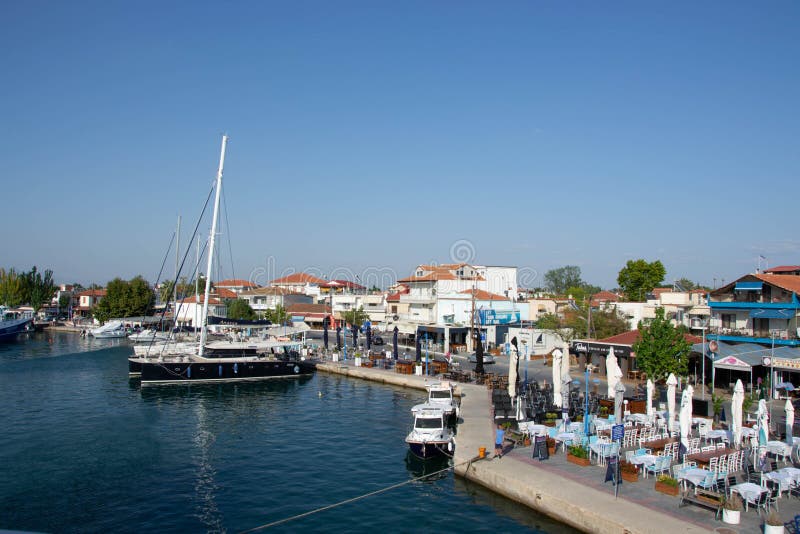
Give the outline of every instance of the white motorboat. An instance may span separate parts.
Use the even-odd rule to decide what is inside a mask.
[[[457,420],[460,411],[459,404],[454,394],[454,387],[452,383],[447,380],[442,382],[435,382],[426,386],[428,393],[428,399],[425,403],[416,405],[412,409],[412,413],[415,414],[419,411],[430,408],[437,408],[443,411],[447,422],[454,424]]]
[[[405,439],[412,454],[423,459],[445,456],[453,456],[455,445],[452,432],[446,423],[446,417],[444,412],[441,408],[431,407],[417,409],[414,413],[414,427]]]
[[[156,341],[164,342],[169,340],[170,336],[170,332],[162,332],[151,329],[147,329],[140,332],[128,335],[128,339],[136,343],[148,343]]]
[[[127,337],[128,331],[121,321],[109,321],[104,326],[89,330],[89,335],[99,339],[104,338],[122,338]]]

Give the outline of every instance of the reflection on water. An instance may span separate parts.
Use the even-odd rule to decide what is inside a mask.
[[[23,334],[14,340],[0,342],[0,363],[41,358],[53,357],[109,348],[119,346],[132,346],[126,339],[95,339],[91,337],[81,337],[78,333],[50,331],[42,332]]]
[[[437,457],[424,460],[416,456],[408,451],[405,458],[406,467],[410,475],[414,478],[426,477],[418,481],[424,483],[429,483],[449,477],[450,468],[452,465],[452,459],[445,457]]]

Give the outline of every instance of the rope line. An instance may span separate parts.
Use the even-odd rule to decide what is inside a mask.
[[[459,466],[472,463],[475,457],[459,464],[447,467],[438,471],[407,480],[396,484],[361,495],[299,514],[285,518],[240,532],[240,534],[246,534],[259,531],[325,511],[347,504],[354,502],[395,489],[402,486],[454,469]]]

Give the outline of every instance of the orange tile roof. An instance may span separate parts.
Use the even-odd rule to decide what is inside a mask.
[[[475,299],[480,300],[500,300],[505,301],[509,299],[501,295],[495,294],[489,292],[484,290],[477,289],[475,290],[467,290],[459,292],[462,294],[474,294]]]
[[[77,297],[83,296],[102,297],[106,296],[106,289],[89,289],[78,293]]]
[[[242,279],[227,279],[212,284],[216,287],[233,287],[254,288],[259,287],[255,283]]]
[[[204,301],[204,295],[199,295],[196,301],[194,296],[188,297],[181,300],[181,303],[186,304],[192,304],[197,303],[202,304]],[[213,296],[209,296],[209,305],[221,305],[222,303],[221,301]]]
[[[314,304],[296,303],[291,305],[286,309],[287,313],[292,314],[302,314],[325,313],[330,314],[331,311],[330,307],[324,304]]]
[[[244,291],[239,294],[241,296],[257,296],[278,295],[282,295],[297,294],[289,289],[278,287],[260,287]]]
[[[399,280],[397,282],[420,282],[427,281],[450,280],[457,280],[457,277],[448,272],[435,272],[422,276],[413,276]]]
[[[778,266],[764,270],[765,273],[770,274],[778,274],[782,272],[789,272],[800,271],[800,265],[781,265],[783,266]]]
[[[308,283],[320,285],[326,285],[327,281],[309,274],[300,272],[302,273],[294,273],[271,281],[270,284],[303,284]]]
[[[763,281],[787,290],[800,294],[800,276],[792,275],[768,274],[756,274],[755,277]]]
[[[239,296],[235,292],[228,289],[223,288],[219,287],[213,287],[213,294],[218,297],[226,299],[235,299]]]
[[[614,293],[609,291],[603,290],[591,296],[591,303],[593,307],[601,303],[611,301],[618,301],[622,298],[620,296]]]
[[[673,292],[672,288],[668,288],[658,287],[660,288],[655,288],[651,291],[655,296],[659,296],[664,293],[671,293]]]

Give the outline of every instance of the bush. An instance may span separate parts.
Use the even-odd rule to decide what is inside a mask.
[[[657,482],[673,487],[677,487],[678,485],[678,480],[668,475],[663,474],[658,476],[657,481]]]
[[[588,458],[589,454],[587,449],[579,445],[572,445],[568,447],[568,453],[576,458],[580,458],[584,459]]]
[[[741,511],[743,508],[743,504],[741,499],[737,493],[731,493],[731,495],[724,499],[723,506],[726,509],[730,511]]]
[[[771,510],[768,514],[765,519],[765,524],[772,526],[783,526],[784,524],[779,515],[775,510]]]

